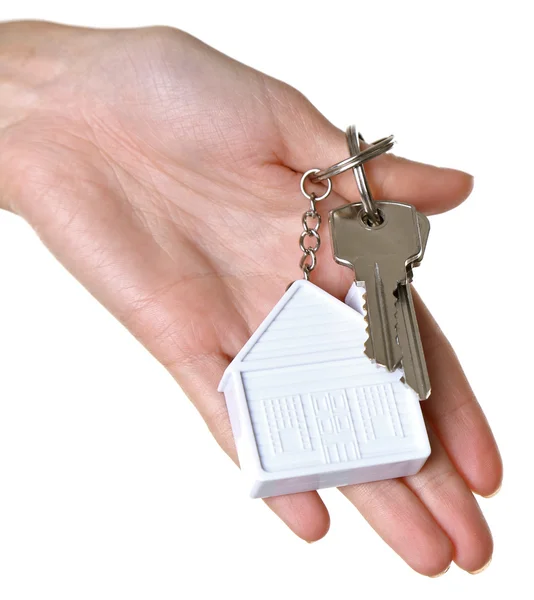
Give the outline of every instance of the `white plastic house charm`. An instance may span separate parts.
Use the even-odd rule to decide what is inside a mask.
[[[361,314],[308,281],[300,280],[292,285],[225,371],[219,387],[225,396],[242,471],[251,497],[264,497],[416,474],[431,452],[418,398],[414,391],[401,381],[402,369],[392,373],[368,360],[363,351],[367,335],[365,321]],[[358,305],[353,288],[347,299],[356,309]]]

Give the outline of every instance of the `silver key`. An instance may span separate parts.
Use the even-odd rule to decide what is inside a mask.
[[[413,278],[412,268],[420,265],[424,255],[430,229],[430,225],[426,216],[417,213],[421,245],[421,255],[407,268],[408,274],[406,283],[398,286],[397,294],[398,298],[397,309],[397,332],[399,344],[402,350],[403,357],[402,361],[405,382],[418,394],[419,398],[423,400],[429,397],[431,389],[430,381],[427,369],[413,302],[412,290],[410,283]]]
[[[334,257],[337,262],[350,267],[354,270],[357,286],[365,282],[366,294],[366,316],[369,335],[365,348],[366,355],[391,371],[398,367],[402,359],[402,351],[397,338],[397,301],[396,294],[399,283],[406,283],[408,267],[421,256],[421,242],[417,218],[417,211],[410,205],[391,202],[377,202],[383,221],[382,225],[371,227],[366,221],[362,203],[349,204],[330,212],[330,224],[334,250]]]

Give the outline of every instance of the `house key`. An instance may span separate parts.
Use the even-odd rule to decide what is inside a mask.
[[[420,254],[407,265],[407,272],[406,283],[398,286],[396,294],[398,300],[397,305],[397,340],[402,352],[402,361],[405,382],[416,391],[421,399],[427,399],[430,393],[430,383],[419,332],[410,283],[413,278],[413,268],[419,265],[423,258],[430,228],[429,222],[426,216],[417,212],[417,223],[420,242]],[[357,165],[353,170],[364,208],[375,225],[377,221],[377,203],[373,200],[363,167],[363,165]],[[347,139],[350,155],[360,155],[360,137],[356,128],[353,124],[347,130]]]
[[[330,221],[335,261],[350,267],[354,270],[356,285],[365,285],[366,293],[366,314],[369,336],[365,346],[365,352],[368,357],[392,371],[400,365],[403,355],[397,335],[397,287],[407,282],[409,265],[418,260],[421,255],[421,243],[417,212],[411,205],[392,202],[377,202],[376,206],[381,220],[380,224],[374,225],[370,223],[362,203],[350,204],[331,211]]]

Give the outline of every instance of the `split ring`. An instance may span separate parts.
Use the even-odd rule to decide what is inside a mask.
[[[310,170],[305,175],[311,174],[310,181],[316,183],[327,180],[352,168],[356,168],[360,166],[365,162],[382,154],[390,150],[394,144],[394,136],[392,135],[373,142],[365,150],[339,162],[324,170],[314,169]]]

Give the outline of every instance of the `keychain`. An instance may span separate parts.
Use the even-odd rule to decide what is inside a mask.
[[[301,178],[301,191],[311,205],[302,218],[303,229],[299,240],[303,279],[292,284],[225,371],[218,389],[224,393],[240,463],[249,494],[253,497],[265,497],[411,475],[419,471],[431,452],[420,404],[430,393],[430,385],[410,289],[414,268],[422,262],[430,227],[428,219],[409,204],[373,200],[362,165],[393,147],[393,135],[377,141],[362,150],[355,125],[346,130],[350,157],[325,170],[311,169]],[[352,168],[362,201],[333,209],[329,216],[334,260],[354,270],[355,279],[343,303],[312,283],[309,278],[317,263],[321,222],[316,204],[328,197],[332,189],[331,178]],[[322,197],[306,192],[306,181],[328,184]]]

